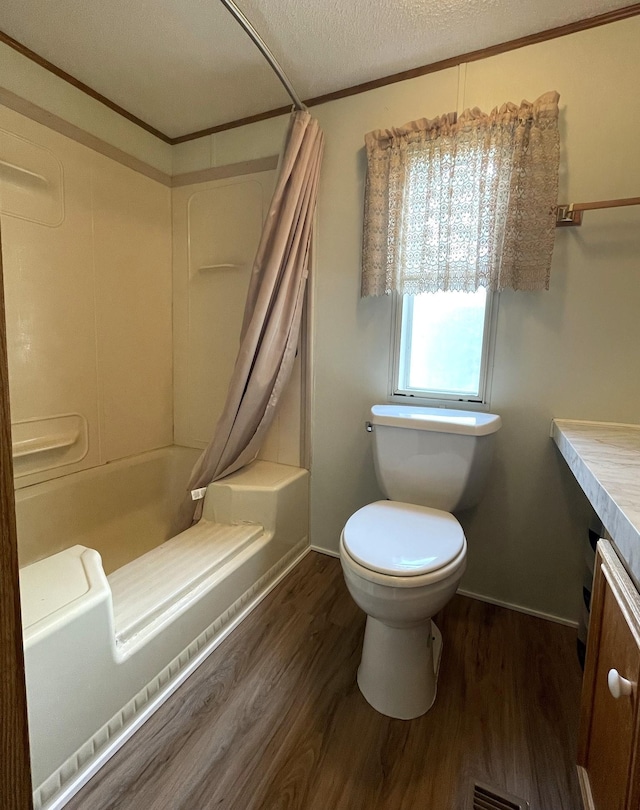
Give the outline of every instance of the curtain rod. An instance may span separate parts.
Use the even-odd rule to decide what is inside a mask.
[[[558,205],[556,226],[576,226],[582,224],[582,213],[587,210],[592,210],[635,205],[640,205],[640,197],[631,197],[611,200],[599,201],[584,203],[573,203],[566,205]]]
[[[246,16],[232,0],[220,0],[248,35],[260,51],[267,61],[284,87],[291,99],[296,109],[301,110],[305,109],[304,105],[297,94],[288,78],[272,52]]]

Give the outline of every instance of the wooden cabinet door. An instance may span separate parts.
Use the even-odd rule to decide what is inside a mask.
[[[591,617],[583,686],[578,764],[584,769],[581,776],[587,806],[599,810],[639,810],[640,796],[638,685],[640,681],[640,600],[638,593],[612,548],[606,541],[600,541],[596,561]],[[622,682],[623,691],[628,688],[631,692],[614,697],[607,681],[613,669],[631,683],[630,687]]]

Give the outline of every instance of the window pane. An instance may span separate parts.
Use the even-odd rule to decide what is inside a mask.
[[[403,312],[413,312],[410,323],[405,323],[403,344],[404,388],[433,392],[478,396],[480,392],[480,377],[485,319],[486,290],[482,287],[475,292],[448,292],[426,293],[414,297],[413,307],[403,307]]]

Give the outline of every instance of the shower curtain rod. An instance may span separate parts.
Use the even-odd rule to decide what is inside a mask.
[[[232,0],[220,0],[252,40],[270,65],[292,100],[296,110],[301,110],[305,109],[304,105],[297,94],[288,78],[276,58],[262,38],[245,15]]]

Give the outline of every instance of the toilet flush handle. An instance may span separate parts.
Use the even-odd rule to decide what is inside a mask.
[[[616,669],[611,669],[608,673],[607,681],[610,692],[615,699],[618,699],[622,696],[626,696],[631,694],[633,690],[633,683],[620,675]]]

